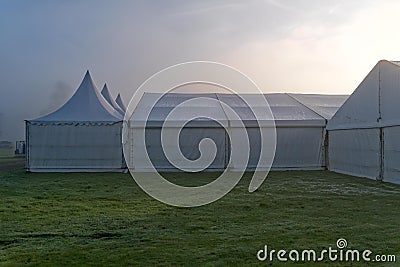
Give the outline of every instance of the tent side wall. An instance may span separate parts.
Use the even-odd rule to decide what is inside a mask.
[[[329,141],[329,169],[333,171],[352,175],[391,182],[400,184],[400,169],[399,164],[400,160],[400,142],[398,137],[400,134],[400,122],[398,118],[400,107],[397,102],[400,95],[400,69],[398,64],[383,60],[378,62],[354,92],[328,123]]]
[[[122,171],[123,163],[123,157],[121,143],[121,132],[122,122],[110,123],[102,123],[98,122],[86,123],[48,123],[26,122],[27,142],[27,160],[26,165],[27,171],[36,172],[81,172]]]
[[[330,170],[340,173],[380,180],[400,184],[400,168],[398,159],[400,154],[400,141],[398,137],[400,134],[400,126],[387,127],[366,129],[355,129],[337,130],[329,131],[330,139],[329,160],[330,158]]]
[[[380,132],[379,128],[373,128],[371,129],[350,129],[329,131],[329,167],[331,171],[357,176],[366,177],[372,179],[378,179],[380,176],[380,159],[381,155],[380,138]]]
[[[383,180],[389,182],[400,184],[400,166],[399,162],[400,152],[400,126],[393,127],[387,127],[383,129],[384,142],[383,143],[384,151],[383,160]]]
[[[207,167],[206,171],[223,171],[226,163],[225,152],[226,147],[225,130],[220,127],[189,127],[182,128],[179,135],[179,148],[184,157],[190,160],[195,160],[200,157],[199,145],[200,141],[205,138],[209,138],[215,142],[217,155],[211,165]],[[176,148],[173,144],[164,144],[165,148],[161,145],[161,136],[162,128],[156,127],[149,127],[151,128],[146,128],[145,135],[146,136],[145,147],[139,142],[135,142],[135,140],[141,140],[141,137],[134,135],[141,135],[143,131],[140,129],[131,128],[131,137],[133,148],[143,151],[147,150],[147,154],[155,168],[159,171],[169,172],[180,171],[170,162],[174,162],[178,166],[188,169],[192,167],[179,159],[178,153],[169,153],[170,157],[167,159],[164,150],[171,151]],[[137,171],[142,171],[144,172],[152,170],[142,167],[147,165],[143,157],[146,153],[136,153],[133,150],[131,166]],[[179,128],[174,129],[170,128],[166,129],[164,128],[165,131],[170,131],[179,130]]]
[[[383,181],[385,181],[400,184],[400,122],[399,118],[400,108],[398,102],[400,98],[400,68],[398,63],[394,64],[391,62],[381,62],[381,69],[380,92],[381,90],[380,99],[381,104],[380,107],[381,115],[383,119],[383,125],[382,146],[384,149],[382,160],[382,169]]]
[[[277,142],[275,158],[272,166],[272,170],[289,170],[293,169],[304,170],[318,170],[325,169],[325,133],[326,119],[309,108],[285,94],[272,94],[266,96],[270,104],[275,121]],[[158,171],[177,171],[178,169],[171,164],[164,154],[160,139],[162,124],[167,114],[180,103],[197,95],[187,95],[171,94],[163,97],[151,111],[148,121],[141,115],[147,106],[147,99],[158,96],[149,94],[142,98],[133,114],[129,133],[132,144],[125,146],[125,151],[132,155],[130,165],[139,171],[146,171],[144,167],[145,160],[140,153],[134,152],[147,150],[153,165]],[[216,159],[205,171],[221,171],[228,167],[234,169],[241,169],[243,163],[232,162],[228,165],[230,157],[230,145],[229,137],[223,128],[212,126],[212,123],[205,121],[202,127],[196,127],[190,123],[186,125],[180,136],[180,147],[183,154],[189,159],[197,159],[199,155],[198,146],[200,141],[204,138],[211,138],[217,146],[217,154]],[[261,140],[259,127],[269,127],[269,122],[264,126],[254,122],[254,114],[238,95],[217,94],[217,98],[235,110],[245,125],[250,140],[250,157],[247,166],[247,171],[253,171],[257,166],[264,168],[267,162],[259,162]],[[232,135],[240,130],[235,128],[235,121],[226,122],[229,120],[225,116],[224,106],[205,106],[199,108],[207,107],[214,110],[215,115],[219,116]],[[146,124],[146,139],[145,144],[134,144],[140,137],[141,132],[135,132],[135,124]],[[182,112],[182,120],[193,111],[193,107],[186,112]],[[323,97],[316,102],[323,104]],[[254,105],[253,109],[263,108]],[[250,97],[260,98],[255,95]]]
[[[292,169],[305,170],[319,170],[324,169],[323,162],[324,155],[321,148],[323,145],[323,127],[277,127],[277,142],[275,158],[271,170],[288,170]],[[199,156],[198,146],[200,141],[204,138],[209,138],[213,140],[217,147],[217,152],[215,160],[205,171],[223,171],[228,165],[230,149],[229,138],[227,134],[223,128],[215,127],[185,127],[181,132],[180,137],[180,148],[183,155],[189,159],[197,159]],[[167,172],[178,170],[167,159],[164,154],[161,144],[161,128],[146,128],[146,148],[137,143],[134,145],[135,149],[147,150],[150,159],[157,170]],[[246,129],[250,138],[250,156],[247,167],[248,172],[254,170],[258,163],[260,150],[258,149],[259,128],[248,127]],[[145,165],[141,157],[142,153],[135,154],[133,150],[132,165],[138,171],[150,171],[145,169],[140,168]],[[131,127],[131,140],[139,140],[139,137],[135,137],[135,134],[142,134]],[[170,159],[182,166],[176,158]],[[232,163],[232,169],[241,168]],[[259,167],[265,167],[261,161]],[[233,127],[230,131],[236,131]],[[191,166],[185,166],[187,169]]]
[[[319,170],[324,169],[324,127],[279,127],[278,125],[276,129],[277,133],[277,141],[275,157],[272,167],[273,170],[291,169],[312,170]]]

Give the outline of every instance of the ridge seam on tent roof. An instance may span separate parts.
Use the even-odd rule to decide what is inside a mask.
[[[320,117],[325,120],[326,124],[327,123],[327,119],[319,113],[314,110],[305,104],[301,102],[301,101],[297,99],[289,93],[283,93],[288,96],[292,99],[299,103],[299,104],[303,106]]]
[[[400,61],[392,60],[382,60],[380,61],[385,61],[392,64],[393,65],[394,65],[399,68],[400,68]]]
[[[218,94],[216,93],[214,93],[216,97],[217,101],[218,99],[219,105],[220,105],[226,119],[228,124],[228,129],[231,128],[231,123],[224,109],[224,108],[221,103],[222,102],[218,96]]]
[[[381,104],[381,99],[382,98],[381,91],[381,62],[379,62],[378,69],[378,116],[379,116],[377,120],[378,120],[379,123],[382,119]]]

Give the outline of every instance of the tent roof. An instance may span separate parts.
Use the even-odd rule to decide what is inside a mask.
[[[71,98],[61,107],[57,110],[49,114],[30,121],[33,122],[108,122],[121,121],[122,117],[102,96],[96,87],[90,75],[89,71],[87,71],[79,87]]]
[[[118,105],[123,111],[125,114],[126,110],[126,105],[124,104],[122,99],[119,93],[118,94],[115,100],[115,101]]]
[[[281,126],[287,125],[288,126],[304,125],[313,126],[325,126],[325,119],[319,115],[298,102],[286,94],[282,93],[277,93],[275,94],[264,94],[264,96],[270,106],[276,125]],[[249,121],[255,121],[255,117],[251,109],[265,109],[265,101],[258,94],[236,95],[230,94],[217,94],[219,99],[235,110],[242,120],[249,126]],[[241,98],[241,96],[252,99],[252,107],[250,108]]]
[[[269,104],[277,126],[325,126],[326,122],[325,118],[336,111],[340,103],[343,102],[346,96],[333,96],[311,95],[304,97],[304,102],[314,105],[316,109],[320,109],[323,115],[318,113],[311,108],[287,94],[283,93],[279,94],[266,94],[264,95]],[[256,120],[253,112],[242,99],[240,95],[228,94],[193,94],[171,93],[164,95],[153,93],[145,93],[132,114],[133,125],[138,122],[141,126],[146,120],[144,111],[150,107],[151,103],[155,102],[157,98],[160,98],[152,110],[149,117],[147,125],[160,126],[168,116],[169,112],[185,101],[193,98],[204,97],[219,100],[234,110],[245,124],[249,126],[253,125]],[[206,113],[224,124],[228,122],[228,118],[226,116],[228,108],[216,102],[210,101],[202,101],[199,103],[184,107],[180,107],[176,110],[179,115],[173,120],[180,121],[184,121],[194,115]],[[252,99],[252,109],[261,111],[265,109],[263,105],[264,101],[259,94],[247,94],[242,96],[248,99]],[[211,120],[202,118],[194,120],[197,122],[202,121],[204,125]]]
[[[103,88],[101,92],[102,95],[112,107],[122,115],[124,115],[125,112],[121,109],[114,99],[112,98],[109,90],[107,84],[104,84]]]
[[[347,99],[350,95],[330,95],[308,94],[296,94],[290,93],[288,95],[326,119],[328,120],[332,118],[332,117],[343,104]]]
[[[173,109],[178,118],[173,119],[171,126],[179,126],[181,122],[191,120],[192,117],[198,114],[204,114],[217,120],[224,126],[227,126],[227,120],[220,104],[216,102],[205,99],[189,106],[191,107],[186,106],[176,107],[186,101],[192,99],[200,97],[209,98],[217,100],[216,94],[168,94],[164,95],[155,93],[145,93],[140,100],[132,115],[133,126],[137,126],[141,127],[145,125],[147,121],[147,126],[152,126],[157,127],[162,126],[167,117]],[[206,118],[198,118],[190,125],[195,126],[216,126],[217,124]],[[148,121],[146,117],[146,111],[151,110]],[[152,103],[156,102],[156,103],[152,108]]]
[[[400,66],[400,61],[390,61],[390,62]]]
[[[398,62],[380,60],[374,67],[337,112],[328,123],[328,130],[343,129],[371,128],[398,125],[400,125],[400,119],[398,116],[400,109],[398,102],[400,98],[400,66]]]

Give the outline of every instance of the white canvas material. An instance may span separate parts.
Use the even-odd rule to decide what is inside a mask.
[[[266,94],[265,96],[270,106],[274,117],[263,121],[256,121],[252,111],[238,95],[228,94],[176,94],[172,93],[162,96],[155,93],[142,95],[143,96],[133,113],[130,126],[133,131],[131,138],[135,138],[134,128],[147,126],[150,135],[146,140],[146,147],[156,168],[163,171],[175,170],[173,166],[168,163],[166,157],[163,155],[159,136],[165,119],[172,110],[186,100],[199,97],[207,97],[220,100],[236,112],[245,126],[250,138],[250,158],[247,166],[249,170],[254,169],[258,164],[260,140],[258,127],[270,127],[273,120],[277,129],[277,142],[275,159],[272,168],[277,169],[323,169],[325,165],[325,149],[324,145],[326,118],[312,109],[320,107],[321,113],[325,112],[325,117],[330,117],[346,98],[346,96],[326,96],[312,95],[312,97],[297,95],[300,99],[295,98],[287,94]],[[197,119],[187,125],[181,137],[182,150],[187,149],[186,156],[196,158],[198,143],[203,137],[213,137],[220,152],[214,162],[209,169],[222,170],[227,166],[227,159],[229,159],[229,138],[221,127],[216,127],[215,121],[204,119]],[[226,107],[211,101],[203,102],[197,106],[179,108],[178,112],[181,116],[169,123],[169,127],[177,127],[189,118],[192,113],[200,112],[205,108],[213,117],[219,121],[220,126],[226,127],[234,133],[236,123],[226,117]],[[136,170],[140,170],[142,159],[134,157],[132,164]],[[145,112],[160,96],[161,98],[153,108],[148,119]],[[264,108],[262,100],[258,106],[255,100],[251,109]],[[246,96],[256,100],[264,96],[255,94]]]
[[[126,111],[126,106],[123,101],[121,96],[119,95],[121,94],[118,94],[115,100],[115,101],[123,112],[125,113]]]
[[[122,115],[117,112],[104,98],[98,90],[91,77],[89,71],[87,71],[80,85],[72,97],[61,107],[57,110],[47,115],[36,119],[30,120],[32,122],[43,122],[47,121],[56,122],[70,121],[83,122],[89,122],[94,121],[98,122],[102,121],[107,122],[113,122],[122,120]]]
[[[102,95],[113,108],[117,111],[123,116],[125,112],[125,111],[120,108],[120,107],[112,97],[108,88],[107,84],[104,84],[103,88],[101,92]]]
[[[122,116],[105,100],[96,87],[88,71],[82,82],[77,90],[71,98],[61,107],[57,110],[45,116],[32,120],[26,122],[27,156],[26,163],[26,167],[28,171],[37,172],[62,172],[83,171],[87,172],[100,171],[121,171],[123,164],[123,158],[121,140]]]
[[[327,127],[329,134],[329,168],[334,171],[396,183],[400,183],[400,151],[399,146],[400,106],[398,102],[400,98],[400,65],[396,62],[381,60],[374,67],[343,105],[336,113],[328,123]]]
[[[290,93],[288,95],[309,108],[321,116],[328,120],[332,118],[332,117],[336,112],[343,104],[349,96],[347,95],[329,95],[307,94],[296,94]]]
[[[339,107],[347,96],[332,96],[289,94],[268,94],[264,95],[270,106],[273,117],[256,122],[253,110],[264,109],[262,95],[245,95],[253,100],[251,110],[238,95],[213,93],[205,94],[175,94],[171,93],[166,95],[153,107],[149,117],[146,117],[144,112],[159,94],[144,94],[133,113],[131,128],[146,126],[148,130],[148,142],[146,146],[157,168],[165,171],[176,170],[163,155],[160,138],[161,129],[170,113],[174,108],[178,115],[168,122],[168,127],[178,127],[192,116],[205,110],[214,120],[199,118],[189,122],[181,133],[180,142],[182,153],[190,159],[198,157],[198,144],[205,136],[215,141],[218,152],[214,161],[207,170],[222,170],[227,167],[230,150],[229,139],[223,127],[234,133],[240,122],[227,117],[227,107],[235,111],[245,126],[250,139],[250,158],[247,166],[250,171],[258,165],[263,166],[262,162],[258,164],[260,140],[258,127],[268,128],[275,123],[277,134],[277,147],[272,169],[321,169],[325,167],[325,135],[326,122]],[[126,109],[119,94],[113,102],[107,86],[103,90],[103,95],[98,91],[88,71],[80,86],[71,98],[59,109],[45,116],[26,122],[27,150],[27,170],[33,171],[120,171],[125,167],[121,142],[122,116],[120,112]],[[206,97],[224,102],[226,106],[214,101],[203,101],[190,106],[175,108],[183,101],[198,97]],[[133,152],[133,165],[140,168],[142,159]],[[130,138],[135,138],[134,133],[130,133]],[[115,103],[120,109],[115,110]],[[235,168],[235,163],[229,167]]]

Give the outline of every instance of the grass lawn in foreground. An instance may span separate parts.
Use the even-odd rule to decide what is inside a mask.
[[[343,237],[348,241],[348,248],[362,250],[369,249],[375,254],[395,254],[400,261],[400,186],[331,173],[326,171],[302,171],[272,172],[259,190],[253,193],[247,191],[251,174],[246,174],[237,187],[219,201],[197,208],[176,208],[161,203],[146,195],[134,182],[129,174],[88,174],[26,173],[21,170],[0,172],[0,264],[9,265],[29,264],[43,266],[66,266],[89,265],[101,266],[166,265],[174,266],[179,265],[193,266],[202,265],[271,265],[271,262],[257,262],[256,253],[266,245],[271,249],[299,250],[306,249],[322,250],[331,247],[336,248],[336,240]],[[197,174],[182,174],[168,174],[169,179],[181,184],[192,185],[209,182],[213,179],[209,173]],[[295,266],[365,266],[365,262],[330,262],[326,260],[321,263],[300,263]],[[273,266],[290,265],[277,262],[276,257]],[[387,266],[395,266],[400,263],[388,263]],[[372,267],[384,264],[371,263]]]

